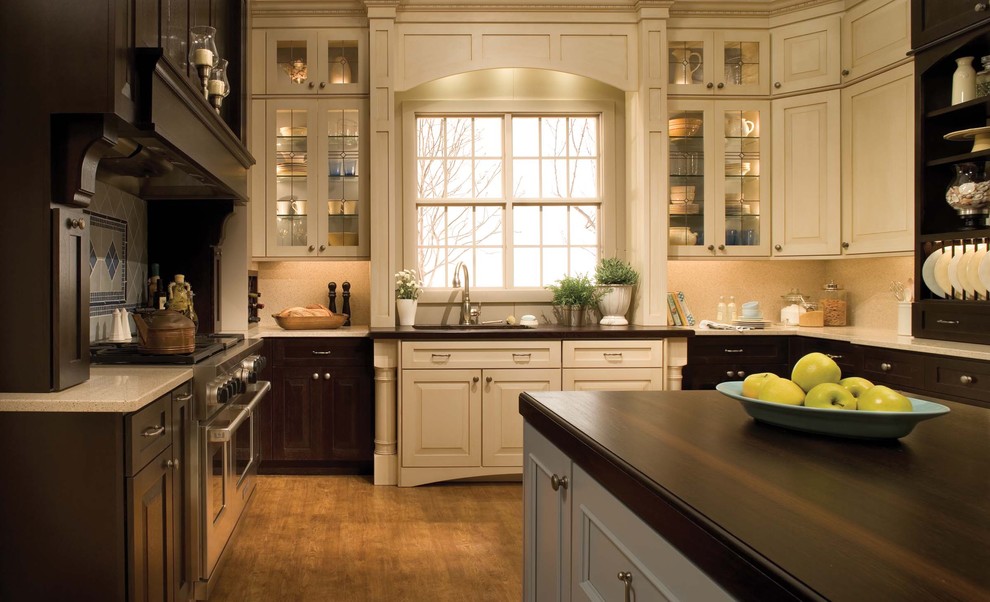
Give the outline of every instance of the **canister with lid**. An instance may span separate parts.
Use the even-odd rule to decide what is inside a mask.
[[[781,318],[780,320],[783,325],[799,325],[799,316],[806,312],[806,305],[807,301],[804,295],[799,292],[797,288],[793,288],[788,294],[781,296],[785,304],[780,313]]]
[[[821,296],[820,307],[823,312],[823,320],[824,326],[845,326],[847,323],[847,311],[848,307],[847,298],[847,292],[831,280],[825,285]]]

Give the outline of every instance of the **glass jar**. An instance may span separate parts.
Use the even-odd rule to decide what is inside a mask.
[[[982,57],[981,58],[982,69],[976,74],[976,91],[977,97],[982,97],[990,95],[990,55]]]
[[[805,313],[808,302],[805,296],[801,294],[797,288],[793,288],[788,294],[781,296],[785,306],[781,309],[780,316],[780,320],[783,325],[798,325],[800,315]]]
[[[847,311],[848,307],[847,298],[847,292],[842,289],[839,285],[830,280],[824,287],[819,304],[823,314],[823,325],[827,327],[830,326],[845,326],[847,323]]]
[[[990,208],[990,182],[987,178],[985,170],[975,163],[967,162],[954,165],[956,174],[946,190],[946,201],[964,219],[983,214]]]

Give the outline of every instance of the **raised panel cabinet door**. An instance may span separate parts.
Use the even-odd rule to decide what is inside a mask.
[[[169,602],[174,599],[173,548],[173,470],[168,464],[172,453],[170,448],[164,451],[135,476],[127,479],[127,491],[129,514],[128,569],[129,599],[153,602]]]
[[[301,367],[299,368],[277,368],[273,369],[272,414],[272,460],[321,460],[324,454],[323,402],[324,374],[316,368]]]
[[[841,218],[840,207],[841,200],[840,93],[836,90],[772,100],[773,143],[772,148],[773,165],[772,254],[781,257],[836,255],[840,253]]]
[[[663,377],[661,368],[601,368],[597,369],[563,369],[562,390],[569,391],[646,391],[663,389]]]
[[[772,29],[771,33],[772,55],[772,94],[787,93],[839,84],[840,79],[840,45],[839,40],[840,18],[837,14]]]
[[[373,446],[373,430],[372,419],[374,402],[372,392],[373,377],[366,368],[339,369],[324,372],[331,377],[325,385],[328,389],[324,394],[323,415],[324,421],[323,434],[326,447],[326,458],[333,460],[372,460]]]
[[[60,391],[89,379],[89,318],[90,272],[89,264],[90,238],[89,216],[80,209],[57,208],[52,210],[52,237],[54,269],[52,280],[52,293],[55,300],[52,329],[52,346],[53,354],[51,384],[53,390]]]
[[[844,254],[855,254],[910,251],[914,249],[914,66],[912,62],[842,89],[842,217],[843,225],[842,246]]]
[[[851,81],[905,59],[911,47],[910,31],[911,11],[908,0],[865,0],[846,11],[842,19],[842,73],[843,81]]]
[[[561,380],[560,369],[521,369],[519,370],[483,370],[482,421],[482,466],[522,466],[523,446],[523,422],[519,409],[519,395],[525,391],[560,391]]]
[[[192,388],[189,382],[172,391],[172,446],[171,457],[173,461],[173,493],[172,497],[174,541],[173,555],[175,600],[187,600],[192,598],[193,583],[196,577],[191,554],[191,538],[194,532],[192,522],[196,515],[191,506],[191,496],[190,491],[192,475],[190,469],[190,458],[194,452],[192,448],[194,443],[191,433],[192,423],[191,412]]]
[[[563,602],[571,599],[570,583],[571,521],[570,483],[572,464],[568,457],[528,423],[524,423],[524,461],[523,465],[524,525],[524,566],[523,599],[527,602]]]
[[[986,3],[981,0],[912,0],[913,7],[912,14],[912,47],[918,48],[928,43],[961,30],[966,27],[984,20],[990,18],[990,13],[987,9]]]
[[[482,390],[480,370],[403,370],[401,384],[400,435],[402,467],[473,467],[481,465],[481,404]]]

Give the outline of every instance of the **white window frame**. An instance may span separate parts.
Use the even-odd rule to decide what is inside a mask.
[[[417,266],[417,218],[416,119],[418,115],[444,116],[448,117],[511,114],[521,116],[555,115],[560,116],[597,114],[600,118],[600,145],[601,207],[599,213],[599,257],[614,256],[616,252],[617,216],[621,213],[617,210],[616,147],[624,142],[624,134],[616,128],[616,110],[613,102],[605,100],[571,101],[413,101],[402,103],[402,125],[401,195],[399,199],[403,242],[401,252],[397,258],[397,269],[410,268]],[[524,302],[545,303],[551,300],[552,294],[543,287],[511,287],[507,281],[506,288],[499,289],[471,288],[471,300],[477,302],[515,303]],[[422,303],[449,303],[461,289],[448,286],[425,288],[419,299]],[[512,234],[512,216],[507,211],[503,227],[503,255],[506,262],[511,260],[509,241]],[[511,190],[511,165],[505,165],[503,171],[505,190]],[[478,199],[474,202],[450,201],[452,205],[475,204],[492,204],[488,199]],[[572,199],[564,202],[578,205],[589,199]],[[519,204],[537,203],[537,199],[518,199]],[[502,156],[509,154],[505,148]],[[471,273],[472,284],[476,280]],[[506,138],[506,146],[511,138]]]

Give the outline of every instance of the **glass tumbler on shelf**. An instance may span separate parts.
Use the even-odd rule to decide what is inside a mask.
[[[978,227],[977,219],[990,211],[990,182],[984,169],[976,163],[968,162],[954,165],[956,174],[946,191],[946,201],[959,215],[964,220],[964,229],[972,229]]]

